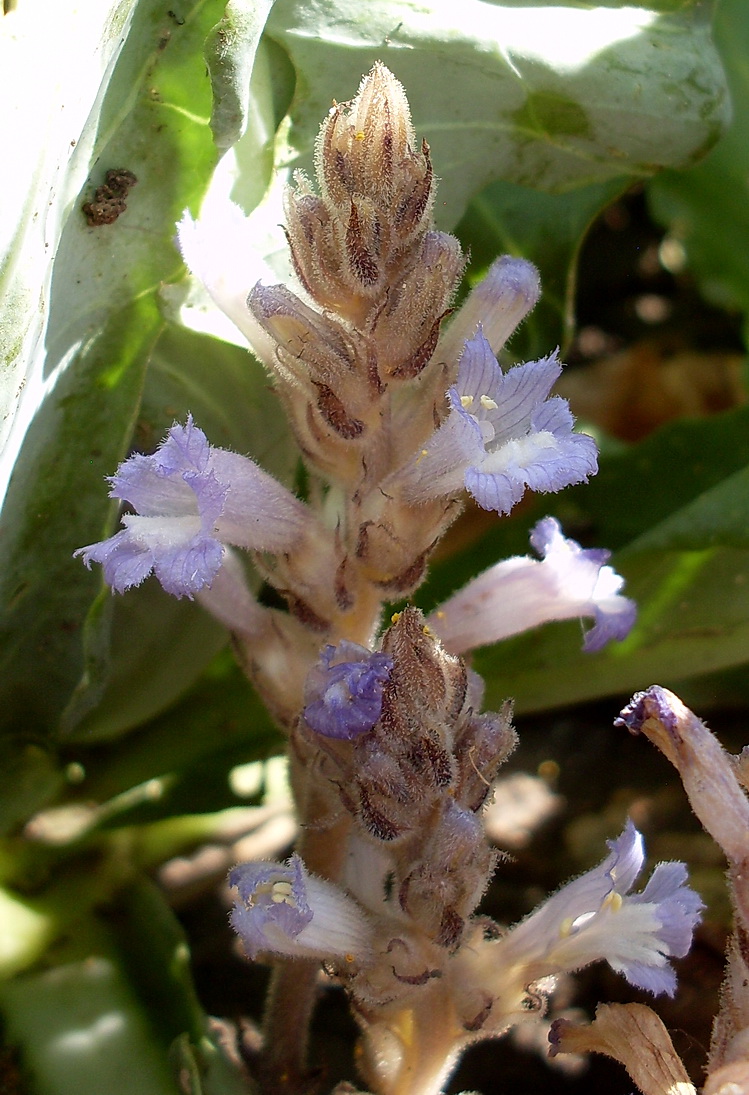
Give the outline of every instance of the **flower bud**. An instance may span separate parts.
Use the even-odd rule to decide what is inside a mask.
[[[449,305],[464,265],[463,255],[458,240],[449,234],[431,231],[424,236],[414,268],[393,286],[385,306],[377,316],[373,332],[383,373],[405,381],[417,376],[432,358],[440,335],[441,323],[449,311]]]

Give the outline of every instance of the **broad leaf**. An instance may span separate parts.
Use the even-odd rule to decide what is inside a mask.
[[[387,64],[406,87],[417,132],[428,139],[440,184],[437,212],[439,226],[449,228],[460,218],[471,196],[497,178],[555,192],[620,177],[638,178],[664,166],[682,166],[703,154],[718,137],[729,116],[726,92],[704,5],[680,5],[678,10],[658,11],[658,6],[605,6],[561,3],[531,6],[463,0],[458,11],[451,3],[414,4],[406,0],[373,0],[364,7],[356,0],[328,0],[311,6],[302,0],[276,0],[266,32],[286,48],[298,73],[291,139],[300,166],[310,168],[313,140],[333,95],[342,100],[354,95],[361,77],[377,58]]]
[[[749,46],[749,7],[741,0],[722,0],[717,12],[714,31],[732,95],[733,117],[728,131],[704,161],[690,170],[682,172],[667,171],[654,179],[647,189],[651,208],[656,217],[686,249],[689,263],[707,297],[720,305],[749,312],[749,210],[746,199],[746,179],[749,172],[749,72],[745,63]]]
[[[47,220],[58,227],[59,240],[51,238],[41,320],[22,348],[31,386],[46,378],[46,396],[27,428],[21,413],[14,439],[18,453],[3,512],[3,536],[0,545],[0,649],[0,726],[5,730],[53,733],[83,669],[81,625],[101,580],[71,558],[73,550],[110,532],[115,515],[103,481],[127,452],[138,415],[146,367],[163,326],[157,299],[162,283],[181,275],[182,265],[174,244],[174,225],[187,205],[195,208],[210,179],[217,158],[209,126],[211,99],[202,52],[207,34],[225,11],[221,0],[194,0],[168,12],[152,0],[142,0],[136,5],[116,5],[109,14],[116,23],[116,40],[96,77],[101,81],[80,91],[89,114],[81,113],[75,133],[53,115],[48,123],[59,142],[58,128],[82,150],[61,181],[39,170],[40,186],[30,197],[28,238],[19,235],[11,242],[24,251],[34,243],[34,210],[51,205]],[[70,726],[97,697],[110,668],[108,606],[98,607],[89,628],[87,673],[96,670],[83,686],[92,690],[68,716]],[[131,171],[138,181],[127,194],[126,207],[111,223],[89,224],[81,206],[93,202],[109,168]],[[187,627],[181,651],[188,683],[224,641],[220,630],[202,617],[194,628]],[[25,330],[28,311],[39,307],[21,288],[24,268],[14,250],[6,273],[11,285],[4,298],[18,309],[2,323]],[[80,55],[74,47],[70,66],[85,69],[92,46],[84,33]],[[170,700],[176,692],[167,689],[154,698],[147,714]],[[159,641],[146,630],[146,644]]]

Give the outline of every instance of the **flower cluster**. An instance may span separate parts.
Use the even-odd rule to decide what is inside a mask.
[[[508,932],[475,911],[497,859],[484,838],[480,817],[494,774],[516,743],[507,708],[498,714],[480,714],[481,684],[460,659],[447,653],[414,608],[397,615],[381,642],[389,663],[375,722],[370,697],[353,698],[364,661],[338,661],[340,686],[367,726],[337,742],[313,727],[306,707],[291,738],[297,754],[318,735],[318,776],[329,797],[330,817],[344,810],[353,821],[349,860],[341,871],[337,890],[294,864],[244,864],[229,879],[238,891],[232,921],[249,951],[303,958],[310,950],[311,926],[319,916],[314,947],[346,987],[359,1015],[367,1017],[363,1067],[374,1087],[383,1040],[399,1028],[395,1017],[408,1012],[419,1053],[399,1044],[399,1072],[418,1077],[425,1070],[446,1078],[457,1050],[479,1038],[492,1037],[542,1011],[557,977],[603,959],[637,988],[672,995],[677,981],[670,961],[686,954],[703,904],[686,883],[686,868],[679,862],[658,864],[641,892],[632,892],[645,861],[642,837],[630,820],[603,862],[564,887]],[[428,1030],[445,1007],[452,1023],[451,1038],[431,1059]],[[276,916],[269,913],[267,888],[270,875],[285,880]],[[329,648],[312,674],[314,696],[335,655]],[[332,704],[331,719],[338,719],[338,701]],[[314,896],[325,885],[318,907]]]
[[[362,1030],[362,1069],[375,1092],[436,1092],[465,1043],[500,1033],[540,1006],[554,976],[603,958],[640,988],[671,993],[675,983],[669,959],[685,954],[701,907],[679,864],[660,864],[641,894],[631,892],[643,864],[642,839],[630,823],[606,859],[505,934],[475,911],[498,860],[483,831],[482,810],[497,771],[515,743],[509,708],[481,713],[483,683],[458,655],[552,620],[592,617],[584,648],[592,651],[629,634],[636,614],[603,550],[583,549],[547,517],[530,534],[539,558],[517,557],[497,563],[427,617],[409,606],[381,628],[385,602],[408,595],[422,582],[431,552],[469,495],[483,508],[507,515],[527,492],[556,492],[597,472],[594,440],[576,430],[568,405],[551,391],[562,367],[556,354],[503,370],[495,356],[540,296],[537,271],[524,259],[500,257],[457,311],[452,304],[465,263],[458,240],[433,226],[434,182],[428,144],[416,142],[403,89],[383,65],[376,63],[353,100],[330,109],[316,146],[317,185],[299,172],[286,196],[286,233],[298,285],[255,283],[236,256],[238,210],[179,227],[183,256],[220,307],[234,320],[271,376],[314,486],[304,503],[248,458],[213,447],[192,420],[172,427],[155,454],[130,456],[112,478],[111,496],[128,504],[121,532],[79,550],[86,564],[100,563],[110,587],[121,593],[153,573],[170,595],[195,597],[231,630],[242,665],[288,736],[291,776],[304,836],[288,863],[242,863],[229,876],[236,900],[231,920],[249,956],[317,959],[347,987]],[[297,1068],[276,1000],[293,1000],[301,1015],[316,980],[281,961],[272,992],[265,1038],[284,1044],[282,1071]],[[255,600],[237,549],[247,551],[255,571],[278,594],[274,608]]]

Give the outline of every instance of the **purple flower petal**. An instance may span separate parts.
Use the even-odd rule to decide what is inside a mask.
[[[610,854],[601,864],[561,889],[497,943],[498,962],[525,964],[529,981],[565,970],[569,972],[603,959],[635,985],[654,993],[673,993],[677,981],[668,960],[686,954],[703,906],[699,896],[686,885],[686,869],[682,863],[659,864],[642,894],[629,893],[644,862],[643,840],[630,820],[619,838],[609,843]]]
[[[230,918],[232,926],[242,938],[250,958],[264,950],[276,951],[280,938],[285,937],[290,941],[294,940],[312,920],[313,913],[307,901],[303,863],[297,855],[293,855],[287,864],[269,863],[247,863],[234,868],[229,874],[229,885],[238,889],[240,901],[236,903]]]
[[[373,727],[380,717],[382,706],[382,692],[393,665],[392,659],[387,655],[372,651],[343,639],[337,646],[327,645],[321,653],[319,663],[309,672],[305,686],[304,719],[312,730],[326,737],[352,740]]]
[[[624,580],[606,563],[610,553],[603,549],[583,549],[573,540],[564,537],[557,519],[547,517],[537,524],[531,534],[531,544],[544,558],[540,561],[525,555],[504,560],[477,577],[431,614],[427,621],[451,653],[460,653],[525,631],[550,621],[593,616],[594,625],[586,634],[584,645],[586,651],[600,650],[611,639],[624,640],[634,623],[637,611],[634,602],[620,594]]]
[[[593,438],[572,432],[574,421],[565,400],[548,395],[562,368],[555,354],[502,372],[481,329],[466,342],[455,387],[448,392],[452,410],[415,461],[399,475],[407,498],[416,503],[465,487],[481,507],[508,514],[527,489],[551,493],[586,479],[597,471],[597,451]]]
[[[219,570],[227,544],[263,551],[284,551],[300,537],[309,516],[303,504],[252,461],[237,454],[213,448],[189,415],[185,426],[174,424],[154,455],[134,455],[121,464],[111,481],[110,496],[129,503],[137,512],[123,516],[124,529],[107,540],[77,550],[89,568],[92,562],[102,563],[106,582],[118,593],[139,584],[153,571],[168,594],[190,598],[211,584]]]
[[[250,957],[266,952],[295,957],[345,957],[348,964],[365,962],[371,954],[372,924],[356,902],[333,884],[308,873],[300,857],[294,853],[286,863],[252,862],[239,865],[230,872],[228,884],[239,892],[229,920],[241,938]]]

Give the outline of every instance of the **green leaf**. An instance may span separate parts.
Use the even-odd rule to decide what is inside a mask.
[[[145,361],[161,323],[153,298],[142,297],[126,308],[118,310],[80,352],[37,414],[27,434],[3,510],[4,535],[0,540],[0,728],[5,733],[49,734],[55,731],[61,711],[82,671],[80,628],[98,583],[71,555],[76,548],[100,537],[106,528],[106,513],[112,509],[104,490],[104,476],[117,465],[133,427],[132,412],[139,401]]]
[[[450,227],[459,219],[472,195],[496,178],[551,192],[620,178],[636,179],[664,166],[681,166],[703,155],[720,134],[729,116],[723,72],[711,39],[706,7],[687,5],[663,13],[650,7],[555,4],[529,6],[464,0],[458,11],[448,5],[415,5],[405,0],[373,0],[364,7],[356,0],[328,0],[311,6],[303,0],[276,0],[265,32],[286,48],[297,71],[297,88],[290,139],[298,154],[298,165],[310,169],[313,140],[333,95],[342,100],[354,95],[361,76],[377,58],[389,65],[407,89],[418,134],[427,137],[441,182],[436,209],[440,226]]]
[[[247,130],[251,106],[251,80],[259,39],[274,0],[228,0],[223,17],[211,31],[206,42],[205,52],[213,91],[213,103],[210,123],[216,145],[222,152],[234,145]]]
[[[200,679],[176,705],[144,726],[140,732],[112,745],[103,744],[91,749],[73,748],[70,755],[82,764],[86,776],[70,797],[103,803],[151,779],[170,776],[164,798],[141,815],[151,818],[183,810],[188,812],[234,805],[238,802],[230,793],[225,777],[233,764],[248,762],[282,750],[282,740],[267,712],[228,651],[224,651],[214,661]],[[224,775],[219,799],[214,782],[214,772]],[[200,786],[202,772],[206,772],[204,787]]]
[[[110,67],[103,66],[100,87],[87,85],[81,92],[91,113],[74,135],[81,156],[53,186],[46,175],[30,196],[29,218],[51,202],[50,222],[59,226],[59,242],[50,240],[50,271],[42,296],[43,325],[33,342],[24,344],[30,389],[46,377],[46,395],[23,438],[13,434],[19,451],[3,511],[3,535],[0,545],[0,732],[55,734],[60,714],[83,670],[80,628],[100,580],[71,558],[73,550],[110,532],[114,515],[102,482],[127,452],[140,401],[146,364],[163,325],[156,298],[161,284],[182,274],[181,262],[173,243],[174,225],[185,206],[197,202],[207,185],[216,160],[208,124],[210,96],[201,53],[204,39],[224,8],[218,1],[194,0],[169,13],[153,0],[141,0],[136,6],[120,4],[110,10],[118,50],[112,46]],[[113,223],[89,226],[82,210],[110,168],[128,168],[139,180],[127,197],[127,207]],[[8,296],[21,309],[1,322],[27,329],[29,307],[39,311],[38,300],[22,296],[18,255],[12,255]],[[99,613],[99,667],[107,665],[106,613]],[[69,60],[71,71],[88,63],[75,46]],[[34,239],[29,233],[13,242],[25,251]],[[91,178],[79,189],[90,164]]]
[[[733,103],[733,117],[728,131],[704,161],[689,171],[666,171],[647,186],[652,213],[686,249],[690,266],[699,279],[703,291],[708,298],[723,306],[749,311],[749,210],[746,181],[749,171],[749,72],[746,61],[749,44],[749,7],[741,0],[721,0],[715,20],[715,39],[724,64]]]
[[[668,424],[637,445],[602,458],[598,475],[587,484],[567,491],[559,497],[559,505],[576,509],[578,520],[592,530],[597,540],[611,549],[621,549],[689,510],[694,502],[730,483],[749,466],[749,408],[743,408],[701,419],[686,419]],[[696,532],[689,544],[679,545],[674,541],[669,546],[705,547],[713,542],[713,535],[723,535],[721,516],[715,525]],[[732,498],[729,488],[724,516],[730,520],[730,513],[738,499]]]
[[[196,1042],[202,1037],[205,1026],[205,1016],[197,997],[190,971],[188,945],[183,931],[163,895],[149,879],[141,878],[123,891],[106,919],[113,929],[119,951],[133,986],[148,1012],[152,1026],[163,1044],[168,1045],[184,1031]]]
[[[3,110],[3,143],[14,154],[5,156],[1,171],[3,200],[0,210],[0,335],[0,449],[11,439],[10,451],[16,452],[20,439],[12,433],[17,408],[28,418],[27,404],[37,398],[41,376],[41,347],[46,327],[50,277],[62,230],[95,157],[96,116],[89,118],[101,86],[106,86],[130,25],[137,0],[85,0],[71,9],[52,0],[41,0],[33,6],[27,5],[3,18],[0,40],[0,66],[10,86],[24,87],[26,73],[33,70],[36,78],[24,94],[13,95]],[[5,493],[12,460],[0,467],[0,495]]]
[[[621,193],[623,184],[619,179],[578,188],[565,194],[550,194],[505,182],[492,183],[473,199],[455,231],[471,258],[470,282],[477,282],[497,255],[507,253],[531,258],[541,273],[542,295],[540,302],[512,339],[510,351],[515,359],[535,359],[547,353],[556,344],[566,345],[574,333],[574,305],[578,253],[589,225],[605,206]]]
[[[94,920],[82,925],[75,942],[54,966],[24,974],[0,986],[0,1008],[8,1041],[19,1048],[24,1068],[25,1089],[31,1095],[80,1095],[87,1092],[105,1092],[109,1095],[178,1095],[181,1090],[169,1066],[166,1048],[158,1042],[145,1009],[128,977],[128,971],[108,930]]]

